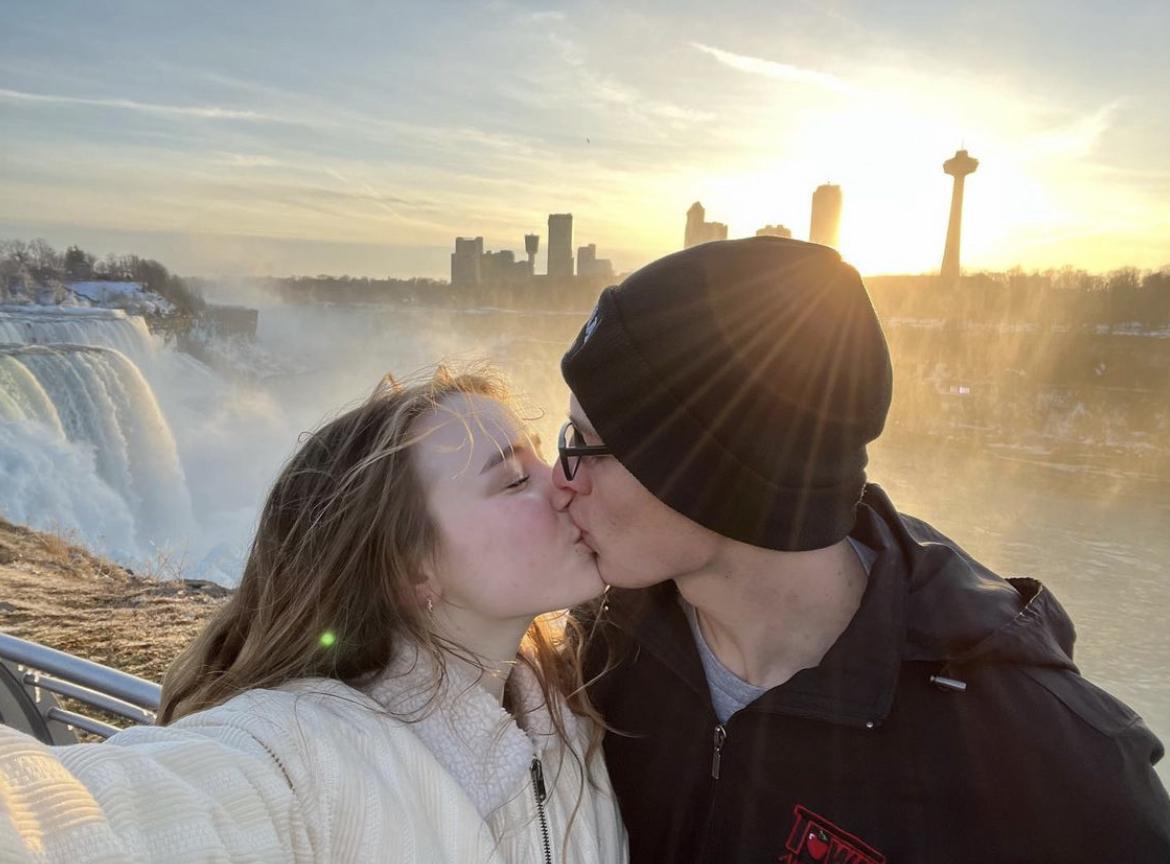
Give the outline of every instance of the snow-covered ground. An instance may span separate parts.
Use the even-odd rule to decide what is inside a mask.
[[[75,295],[95,305],[130,310],[141,314],[156,315],[172,314],[177,310],[172,303],[157,293],[147,290],[141,283],[118,281],[81,281],[68,283],[67,287]]]

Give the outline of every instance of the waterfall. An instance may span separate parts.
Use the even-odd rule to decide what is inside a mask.
[[[55,437],[64,438],[65,432],[54,404],[36,378],[23,363],[8,353],[0,353],[0,421],[29,421],[50,427]]]
[[[90,345],[115,349],[141,365],[155,352],[154,341],[141,316],[130,316],[118,309],[72,307],[0,306],[0,344],[48,345],[57,344]]]
[[[0,345],[0,426],[6,427],[0,458],[0,512],[30,523],[52,528],[62,514],[30,512],[29,501],[57,502],[64,496],[84,495],[99,479],[132,516],[136,553],[147,555],[152,548],[186,543],[194,527],[190,497],[172,433],[147,382],[131,358],[113,348],[71,344]],[[94,327],[95,338],[118,336],[115,331],[131,321],[125,316],[95,319],[79,315],[85,328]],[[34,476],[48,465],[60,466],[67,463],[75,470],[91,470],[93,477],[71,479],[52,469],[43,477]],[[55,327],[69,333],[71,314],[50,325],[36,322],[42,334]],[[0,316],[0,335],[24,324],[25,319]],[[66,489],[42,489],[45,484],[66,484]],[[91,534],[85,525],[72,527],[84,534]],[[33,455],[28,448],[40,448],[44,451]],[[136,332],[131,325],[121,335]]]

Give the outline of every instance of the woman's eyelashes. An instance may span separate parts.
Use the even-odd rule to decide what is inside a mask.
[[[537,471],[548,467],[533,450],[528,447],[516,446],[498,468],[502,472],[509,471],[504,489],[508,491],[522,489],[530,482],[533,470]]]
[[[513,479],[506,487],[508,489],[519,489],[524,487],[530,479],[528,474],[524,474]]]

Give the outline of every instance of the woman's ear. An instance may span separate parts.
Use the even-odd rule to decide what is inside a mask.
[[[419,563],[419,569],[414,584],[416,595],[421,606],[425,607],[430,611],[434,605],[441,601],[442,595],[442,587],[437,577],[438,568],[432,555],[427,555]]]
[[[426,580],[415,585],[415,590],[416,596],[420,605],[430,610],[441,601],[442,595],[441,589],[436,583],[431,580]]]

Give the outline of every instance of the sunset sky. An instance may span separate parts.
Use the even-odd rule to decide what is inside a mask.
[[[842,253],[865,273],[930,272],[941,258],[951,183],[940,164],[963,145],[982,163],[967,185],[962,264],[968,269],[1073,265],[1092,270],[1170,265],[1170,4],[1163,0],[944,3],[904,2],[543,3],[235,2],[0,2],[0,238],[45,238],[57,245],[156,257],[183,274],[446,275],[454,236],[483,234],[487,247],[522,250],[525,231],[542,234],[541,270],[548,212],[574,212],[575,244],[594,243],[625,270],[681,246],[685,209],[697,199],[737,237],[778,221],[807,238],[811,192],[824,181],[843,188]]]

